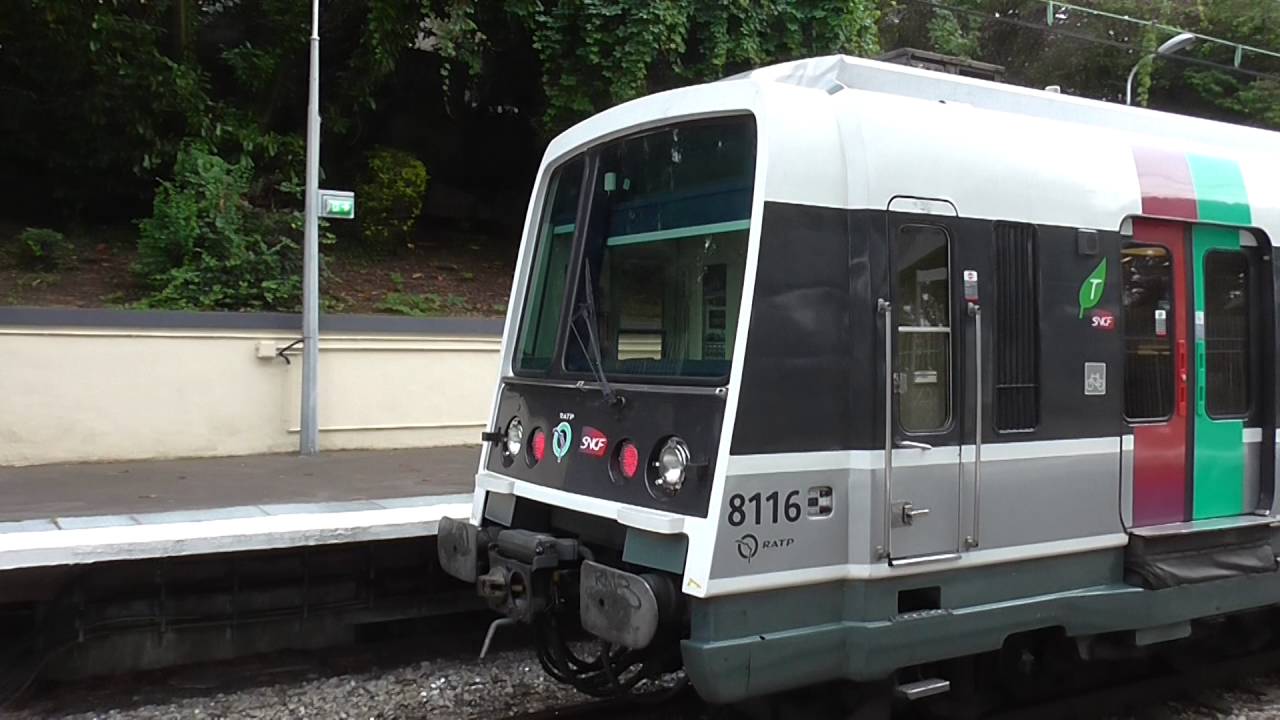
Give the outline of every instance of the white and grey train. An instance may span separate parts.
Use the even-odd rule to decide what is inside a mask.
[[[1201,633],[1206,618],[1241,617],[1280,602],[1276,554],[1276,238],[1280,237],[1280,134],[847,57],[788,62],[718,82],[656,94],[600,113],[557,137],[546,151],[529,207],[502,347],[501,370],[469,522],[442,522],[438,550],[447,572],[474,584],[496,610],[536,627],[541,663],[557,678],[599,695],[626,693],[642,678],[681,667],[702,698],[725,704],[825,682],[888,684],[910,699],[940,692],[959,682],[966,660],[1016,654],[1020,668],[1065,643],[1079,656],[1155,648]],[[578,626],[604,642],[600,656],[578,657],[564,638]]]

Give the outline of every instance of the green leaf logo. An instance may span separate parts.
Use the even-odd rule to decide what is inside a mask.
[[[1099,264],[1083,282],[1079,291],[1079,318],[1083,318],[1085,312],[1097,306],[1101,300],[1106,283],[1107,269],[1107,259],[1103,258]]]

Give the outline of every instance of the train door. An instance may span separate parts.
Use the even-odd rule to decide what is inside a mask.
[[[881,305],[886,317],[889,375],[887,386],[890,415],[886,428],[887,522],[889,529],[887,553],[892,561],[951,555],[958,551],[963,399],[958,348],[964,347],[960,330],[966,326],[960,293],[962,282],[955,260],[954,223],[946,216],[890,213],[889,233],[890,299]]]
[[[1195,388],[1194,411],[1191,510],[1190,517],[1194,520],[1251,513],[1256,509],[1258,496],[1256,473],[1252,479],[1247,471],[1245,427],[1254,408],[1257,365],[1251,341],[1251,310],[1261,307],[1253,298],[1251,277],[1256,277],[1260,258],[1251,236],[1236,229],[1197,225],[1191,231],[1193,325],[1192,382]],[[1244,246],[1241,238],[1247,238],[1253,246]],[[1257,444],[1250,449],[1257,454]]]
[[[1253,408],[1250,387],[1257,372],[1250,336],[1252,293],[1250,279],[1256,272],[1257,252],[1241,243],[1241,233],[1234,229],[1135,219],[1133,237],[1122,250],[1126,354],[1125,379],[1125,415],[1133,427],[1133,524],[1138,527],[1249,513],[1255,509],[1258,496],[1257,474],[1246,471],[1245,423]]]
[[[1189,345],[1186,330],[1189,326],[1189,305],[1187,297],[1186,228],[1180,223],[1134,220],[1133,239],[1122,248],[1122,270],[1125,340],[1125,415],[1134,428],[1133,523],[1139,527],[1183,521],[1186,514],[1188,478],[1187,466],[1189,427]]]

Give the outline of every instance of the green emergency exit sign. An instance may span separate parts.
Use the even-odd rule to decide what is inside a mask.
[[[329,190],[321,189],[319,193],[319,215],[324,218],[350,220],[355,218],[355,194],[350,191]]]

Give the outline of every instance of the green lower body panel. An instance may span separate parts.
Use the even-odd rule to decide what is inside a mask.
[[[1280,598],[1280,573],[1273,572],[1158,590],[1142,590],[1120,581],[1123,551],[1107,551],[907,578],[822,584],[694,601],[691,635],[681,646],[686,669],[697,691],[709,702],[728,703],[834,680],[870,681],[884,679],[900,668],[1000,649],[1008,635],[1047,628],[1062,628],[1070,637],[1157,627],[1206,616],[1235,612],[1272,604]],[[940,609],[896,613],[901,592],[933,585],[941,592]]]
[[[1214,420],[1197,414],[1195,425],[1195,434],[1193,502],[1193,520],[1239,515],[1252,509],[1245,506],[1244,490],[1245,464],[1243,437],[1243,422],[1236,420]]]

